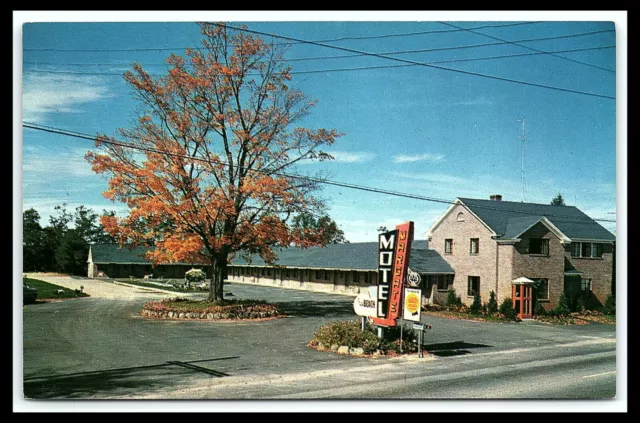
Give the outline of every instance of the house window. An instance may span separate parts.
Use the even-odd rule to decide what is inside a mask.
[[[468,290],[467,295],[469,296],[473,296],[476,294],[474,293],[479,293],[480,285],[480,277],[476,276],[469,276],[468,279]]]
[[[457,221],[459,222],[463,222],[464,220],[464,214],[463,212],[459,212],[457,215]]]
[[[549,240],[542,238],[531,238],[529,241],[529,254],[549,255]]]
[[[603,250],[603,243],[579,242],[571,242],[571,256],[574,258],[602,258]]]
[[[581,290],[583,294],[586,294],[590,292],[591,290],[591,279],[582,279],[581,282]]]
[[[437,281],[437,289],[440,291],[447,291],[449,287],[449,286],[453,284],[453,275],[435,275],[431,277]]]
[[[528,278],[534,281],[534,288],[537,300],[549,300],[549,288],[548,279],[544,278]]]
[[[451,254],[452,252],[453,239],[445,239],[445,254]]]
[[[471,238],[470,241],[470,254],[475,255],[479,253],[479,238]]]

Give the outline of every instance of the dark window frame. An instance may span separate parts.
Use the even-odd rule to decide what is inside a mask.
[[[479,253],[479,243],[480,239],[478,238],[470,238],[470,245],[469,254],[472,255],[478,255]],[[475,252],[474,249],[474,242],[475,244]]]
[[[530,238],[529,241],[528,253],[532,255],[549,256],[549,238]],[[531,247],[535,245],[535,248]]]
[[[445,245],[444,250],[445,254],[452,254],[453,244],[453,239],[445,239]]]
[[[471,297],[475,295],[475,293],[480,291],[480,277],[478,276],[468,276],[467,296]],[[475,289],[474,290],[474,285],[476,285]]]

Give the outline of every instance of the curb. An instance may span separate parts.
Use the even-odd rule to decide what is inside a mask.
[[[187,293],[183,293],[174,291],[170,291],[164,290],[160,288],[152,288],[133,284],[129,284],[121,282],[115,281],[114,280],[113,284],[118,285],[135,288],[150,291],[164,293],[178,296],[186,294]]]

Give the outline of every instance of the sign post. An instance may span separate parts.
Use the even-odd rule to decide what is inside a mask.
[[[397,320],[400,316],[400,309],[403,293],[403,286],[407,276],[413,232],[413,222],[410,221],[396,226],[396,230],[380,234],[378,242],[378,270],[377,315],[372,322],[379,327],[397,327]]]

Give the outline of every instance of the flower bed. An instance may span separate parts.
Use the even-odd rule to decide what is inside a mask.
[[[212,320],[249,320],[268,319],[281,317],[278,306],[257,300],[226,300],[217,302],[201,301],[196,301],[183,298],[173,298],[160,301],[154,301],[146,303],[143,307],[140,313],[146,317],[165,319],[189,319]]]
[[[363,332],[361,329],[361,323],[357,320],[351,321],[337,321],[321,327],[316,331],[313,338],[306,346],[322,351],[329,351],[337,353],[368,357],[381,356],[397,356],[408,353],[414,353],[418,350],[415,335],[412,331],[404,331],[403,338],[402,353],[400,349],[399,334],[397,330],[388,337],[392,339],[382,340],[378,338],[375,329],[368,323]]]

